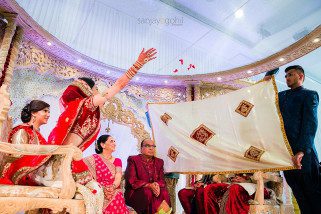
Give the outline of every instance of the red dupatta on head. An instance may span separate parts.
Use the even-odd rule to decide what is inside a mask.
[[[84,104],[85,101],[92,96],[92,91],[88,84],[83,81],[78,79],[71,84],[67,88],[60,99],[60,102],[64,109],[63,113],[59,117],[56,127],[53,129],[48,138],[48,143],[55,145],[62,145],[67,136],[70,132],[83,108],[85,107]],[[96,129],[87,139],[83,139],[83,143],[78,147],[83,151],[89,147],[93,142],[96,138],[99,132],[100,128],[100,124],[98,124]],[[95,110],[99,112],[99,107]]]

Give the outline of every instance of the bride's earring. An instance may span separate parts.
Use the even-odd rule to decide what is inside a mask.
[[[31,122],[31,124],[34,124],[36,119],[36,116],[32,115]]]

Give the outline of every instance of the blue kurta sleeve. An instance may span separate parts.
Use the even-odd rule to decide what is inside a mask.
[[[307,152],[307,149],[312,149],[314,145],[314,139],[316,134],[318,123],[317,114],[317,110],[319,102],[319,97],[317,92],[313,91],[310,91],[312,92],[306,94],[306,97],[304,102],[302,111],[303,115],[303,118],[301,126],[301,132],[298,141],[298,151]]]

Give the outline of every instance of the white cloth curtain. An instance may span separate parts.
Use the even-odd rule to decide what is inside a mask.
[[[224,95],[207,99],[197,101],[173,104],[167,104],[161,103],[149,104],[149,112],[152,125],[153,134],[157,147],[157,156],[163,159],[165,163],[165,171],[169,172],[190,173],[225,173],[265,171],[274,171],[292,169],[293,165],[291,159],[292,152],[286,137],[281,116],[279,110],[276,84],[274,78],[273,81],[258,83],[250,87],[241,89]],[[209,139],[206,145],[192,138],[191,135],[202,123],[208,131],[202,131],[197,135],[201,141],[205,139],[209,132],[214,132],[213,136]],[[247,101],[247,107],[253,105],[249,112],[243,111],[249,115],[244,116],[236,112],[242,102]]]

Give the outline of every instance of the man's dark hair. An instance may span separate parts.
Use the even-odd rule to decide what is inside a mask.
[[[80,79],[87,83],[90,88],[93,88],[95,84],[95,82],[90,78],[84,77],[80,77],[82,78],[78,78]]]
[[[290,66],[285,69],[285,73],[286,73],[290,70],[294,69],[304,74],[305,75],[304,69],[299,65],[293,65],[291,66]]]
[[[142,148],[145,141],[148,140],[152,140],[150,138],[146,138],[142,140],[141,143],[141,148]]]

